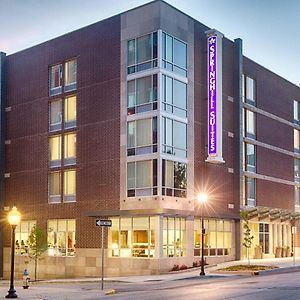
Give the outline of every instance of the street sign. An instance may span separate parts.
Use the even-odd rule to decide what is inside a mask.
[[[101,227],[111,227],[112,225],[112,220],[103,220],[97,219],[96,222],[96,226]]]

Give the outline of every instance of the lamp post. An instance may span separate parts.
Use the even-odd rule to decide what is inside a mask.
[[[12,228],[11,247],[11,268],[10,287],[8,293],[5,298],[18,298],[16,291],[14,287],[14,269],[15,249],[15,231],[16,227],[20,222],[21,218],[21,214],[20,213],[15,206],[14,206],[8,214],[8,221]]]
[[[203,211],[204,205],[208,198],[206,193],[202,193],[197,196],[199,203],[200,201],[201,207],[201,244],[201,269],[200,276],[205,276],[204,267],[204,237],[205,233],[204,222]]]

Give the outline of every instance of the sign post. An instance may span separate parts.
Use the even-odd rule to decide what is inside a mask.
[[[101,239],[102,257],[101,275],[101,290],[105,289],[104,288],[104,227],[111,227],[112,225],[112,221],[110,220],[101,220],[97,219],[96,221],[96,225],[97,227],[101,227]]]

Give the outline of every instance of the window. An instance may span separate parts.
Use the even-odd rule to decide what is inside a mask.
[[[187,85],[184,83],[170,77],[163,75],[162,78],[162,95],[163,109],[169,113],[171,113],[181,117],[186,117],[187,115]]]
[[[256,206],[256,180],[255,178],[245,177],[245,205],[248,206]]]
[[[247,143],[245,143],[245,163],[245,169],[246,171],[255,172],[256,170],[256,149],[255,145]]]
[[[300,206],[300,188],[299,186],[295,186],[295,204],[296,206]]]
[[[256,99],[256,84],[255,80],[251,78],[246,75],[243,75],[243,84],[242,88],[243,92],[243,96],[244,102],[246,102],[250,104],[255,105]]]
[[[296,158],[294,158],[294,170],[295,180],[296,182],[300,182],[300,159]]]
[[[50,172],[49,177],[49,203],[60,203],[61,201],[61,173],[60,171],[56,171],[54,172]]]
[[[127,67],[128,74],[130,74],[152,68],[157,67],[157,32],[154,32],[128,41],[127,46],[127,63],[128,69]]]
[[[28,245],[28,240],[29,236],[31,233],[32,228],[36,225],[36,221],[30,220],[32,221],[21,221],[19,225],[18,224],[15,230],[15,248],[16,254],[23,254],[28,253],[29,246]]]
[[[64,171],[64,202],[72,202],[76,201],[76,170],[66,170],[68,171]]]
[[[73,96],[67,97],[65,99],[64,122],[64,126],[67,130],[67,128],[71,128],[76,126],[76,110],[77,112],[76,105],[76,97],[74,94]]]
[[[49,116],[50,114],[49,121],[49,130],[52,131],[61,130],[62,122],[62,101],[60,98],[59,100],[55,100],[50,102],[49,105]]]
[[[57,167],[61,165],[61,135],[57,135],[59,136],[51,136],[49,139],[50,157],[50,166],[53,167]]]
[[[142,196],[146,196],[157,195],[157,159],[151,160],[132,162],[127,163],[127,196],[129,197]]]
[[[163,63],[163,67],[180,75],[186,77],[187,75],[187,44],[165,33],[163,33],[162,39],[162,47]]]
[[[259,223],[259,244],[262,248],[262,251],[264,254],[268,254],[269,252],[269,224]]]
[[[77,60],[75,59],[73,60],[72,60],[65,62],[65,79],[64,83],[65,85],[64,90],[65,92],[70,91],[76,89],[77,75]]]
[[[128,115],[149,111],[157,109],[157,74],[154,75],[140,78],[134,80],[128,81],[127,86],[127,91],[128,101],[127,105],[128,107],[127,111]]]
[[[295,123],[299,123],[300,119],[300,114],[299,116],[300,112],[299,107],[299,102],[295,100],[293,101],[294,107],[294,121]]]
[[[109,256],[116,257],[130,257],[151,258],[155,257],[155,246],[156,240],[155,240],[158,221],[158,217],[133,217],[125,218],[111,218],[112,222],[112,226],[108,233],[108,242]]]
[[[68,165],[75,164],[76,162],[76,133],[69,133],[64,135],[64,165]]]
[[[166,153],[174,155],[180,157],[186,158],[187,154],[187,124],[183,123],[163,117],[162,138],[162,148],[164,153]]]
[[[231,254],[232,242],[232,222],[227,220],[218,219],[214,220],[215,219],[204,220],[205,235],[204,236],[204,256],[225,256]],[[201,219],[194,219],[194,256],[201,256],[201,236],[202,228]]]
[[[75,238],[76,226],[76,221],[71,219],[69,220],[48,220],[48,256],[75,256],[75,246],[76,242]]]
[[[129,122],[127,124],[127,156],[157,152],[157,117],[149,119],[143,119],[135,121]]]
[[[185,198],[187,196],[186,193],[187,186],[186,173],[186,164],[172,161],[168,160],[163,160],[162,163],[162,195],[177,197]]]
[[[64,99],[60,99],[49,102],[49,131],[51,132],[55,131],[62,130],[62,124],[64,124],[64,129],[68,129],[76,126],[76,95],[71,96],[67,97]],[[62,111],[64,105],[64,115],[63,115]]]
[[[294,130],[294,151],[300,153],[300,134],[299,130],[295,129]]]
[[[49,84],[49,90],[50,96],[54,95],[59,94],[62,92],[62,65],[60,64],[52,66],[51,66],[49,70],[49,79],[50,77]]]
[[[256,135],[256,128],[255,113],[251,111],[246,109],[245,112],[245,119],[246,137],[252,138],[255,139]]]

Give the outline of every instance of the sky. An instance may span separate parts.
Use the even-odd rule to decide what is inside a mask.
[[[300,0],[165,0],[170,4],[176,7],[204,24],[221,32],[229,39],[241,38],[243,42],[243,51],[244,55],[299,86],[300,80]],[[74,30],[96,22],[148,2],[148,0],[0,0],[0,51],[10,54],[32,46]]]

